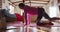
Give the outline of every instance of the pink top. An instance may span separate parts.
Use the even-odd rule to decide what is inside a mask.
[[[28,14],[35,15],[38,13],[38,8],[32,7],[26,5],[24,8],[24,12],[27,12]]]

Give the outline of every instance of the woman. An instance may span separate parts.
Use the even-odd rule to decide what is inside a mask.
[[[41,23],[40,21],[43,16],[47,19],[50,20],[52,19],[47,15],[47,14],[44,9],[45,8],[41,8],[37,7],[37,8],[26,5],[22,3],[18,3],[20,4],[18,5],[20,9],[23,9],[24,11],[26,23],[27,25],[27,14],[34,15],[38,15],[37,20],[36,19],[37,25],[41,26],[39,25],[46,25],[47,24],[52,25],[54,24],[50,21],[49,23]]]

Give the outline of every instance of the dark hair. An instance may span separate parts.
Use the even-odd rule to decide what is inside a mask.
[[[23,3],[19,3],[18,7],[19,5],[19,8],[23,7],[22,8],[26,5]]]

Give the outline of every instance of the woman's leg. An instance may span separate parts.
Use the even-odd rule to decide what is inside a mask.
[[[47,24],[52,25],[54,24],[50,22],[52,21],[49,22],[51,23],[41,23],[40,21],[43,15],[46,19],[51,20],[51,19],[48,15],[43,8],[39,8],[38,11],[37,23],[37,25],[40,25],[38,26]]]
[[[51,23],[52,17],[51,19],[45,11],[44,11],[43,15],[46,19],[50,20],[48,24],[49,24],[53,25],[52,21]]]
[[[37,21],[37,25],[41,25],[42,24],[41,21],[40,21],[43,15],[43,13],[42,9],[38,8],[38,14]]]

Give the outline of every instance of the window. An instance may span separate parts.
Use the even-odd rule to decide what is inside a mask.
[[[56,17],[57,15],[57,8],[55,6],[51,6],[50,8],[49,6],[49,16],[52,17]]]
[[[14,14],[14,8],[11,4],[10,6],[10,10],[9,13],[12,14]]]
[[[21,9],[21,15],[23,15],[24,11],[24,10]]]

